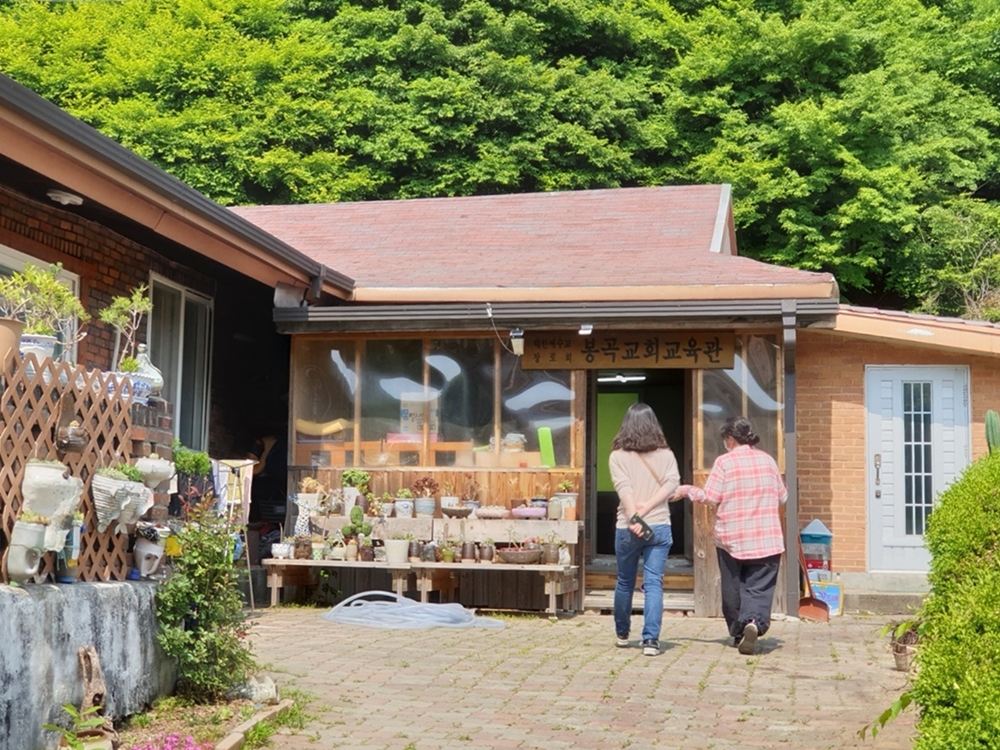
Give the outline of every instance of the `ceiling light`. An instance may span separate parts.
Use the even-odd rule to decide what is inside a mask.
[[[598,379],[598,383],[609,383],[613,382],[617,383],[640,382],[647,380],[645,374],[633,374],[627,375],[623,373],[616,373],[618,374],[599,376]]]
[[[83,204],[83,198],[77,195],[62,190],[54,189],[50,189],[46,194],[51,200],[65,206],[69,205],[78,206]]]
[[[593,331],[593,324],[581,324],[578,334],[585,336],[590,335]]]

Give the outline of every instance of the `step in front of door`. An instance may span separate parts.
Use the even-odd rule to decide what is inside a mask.
[[[608,614],[613,611],[614,593],[613,589],[594,589],[588,585],[584,598],[583,608],[585,612]],[[663,607],[664,611],[677,612],[694,612],[694,600],[693,593],[664,591],[664,600]],[[641,591],[637,588],[633,597],[632,613],[639,613],[643,611],[644,598]]]
[[[663,577],[663,587],[665,591],[694,591],[694,578],[692,574],[679,574],[667,572]],[[616,581],[616,573],[601,571],[592,572],[589,568],[586,572],[585,582],[588,589],[614,589]],[[637,591],[641,583],[643,576],[639,575],[636,585]]]

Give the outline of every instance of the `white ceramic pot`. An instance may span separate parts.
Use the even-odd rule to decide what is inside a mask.
[[[350,509],[356,505],[361,494],[360,489],[356,487],[343,487],[342,489],[344,501],[344,509],[345,515],[349,513]]]
[[[103,534],[110,524],[118,518],[129,499],[129,494],[126,489],[127,481],[95,474],[92,480],[91,491],[98,520],[97,531]]]
[[[440,505],[442,508],[449,507],[458,507],[460,504],[460,498],[456,496],[441,496],[440,501]]]
[[[6,554],[6,566],[8,577],[11,581],[23,583],[36,575],[42,558],[46,529],[45,525],[16,521],[11,536],[11,542]]]
[[[134,524],[152,507],[154,500],[152,491],[142,483],[128,481],[123,490],[127,496],[118,518],[117,533],[128,533],[127,526]]]
[[[170,461],[161,458],[141,457],[136,459],[134,465],[143,475],[146,486],[152,489],[173,476],[174,472],[174,464]]]
[[[34,354],[40,364],[47,358],[52,358],[58,339],[54,336],[24,333],[22,332],[20,340],[20,353],[24,356],[30,354]]]
[[[31,510],[39,515],[48,517],[58,524],[64,516],[71,516],[78,504],[84,483],[78,477],[66,476],[68,469],[65,465],[55,462],[43,462],[29,460],[26,465],[21,487],[22,495],[24,499],[24,509]]]
[[[289,559],[292,554],[292,543],[277,542],[271,544],[271,555],[276,559]]]
[[[401,565],[406,564],[408,557],[409,541],[405,539],[388,539],[384,542],[386,562],[391,565]]]
[[[395,509],[395,514],[397,518],[411,518],[413,515],[414,505],[414,501],[410,499],[403,499],[397,498],[394,503]]]
[[[436,502],[434,497],[419,497],[414,500],[414,508],[416,517],[423,518],[431,518],[434,516],[436,508]]]
[[[136,540],[133,552],[136,565],[141,577],[147,577],[153,574],[158,568],[165,553],[165,545],[152,542],[141,537]]]
[[[394,502],[381,502],[380,518],[387,518],[391,517],[394,511]]]

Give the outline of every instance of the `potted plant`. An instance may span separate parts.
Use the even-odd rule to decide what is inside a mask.
[[[214,485],[211,474],[212,469],[211,460],[206,452],[192,450],[183,445],[179,440],[175,440],[172,445],[174,466],[177,476],[178,494],[185,507],[191,507],[198,504],[205,495],[214,492]]]
[[[408,518],[412,517],[414,508],[414,493],[409,489],[404,487],[397,490],[395,494],[394,503],[396,517],[401,518]]]
[[[45,545],[50,519],[29,510],[24,510],[14,524],[6,557],[6,569],[9,580],[22,583],[33,577],[38,571]]]
[[[295,526],[296,534],[309,534],[309,515],[319,512],[326,497],[326,491],[322,484],[315,478],[311,476],[306,476],[299,480],[298,491],[293,499],[298,508],[298,515]]]
[[[441,488],[440,507],[456,507],[460,504],[460,499],[455,493],[455,488],[453,483],[448,480],[444,480],[441,484]]]
[[[348,468],[342,473],[340,481],[344,492],[345,504],[345,510],[357,504],[359,496],[367,493],[371,477],[368,471],[355,468]]]
[[[388,492],[385,492],[377,499],[372,498],[369,502],[369,515],[373,517],[387,518],[391,517],[394,509],[394,496]]]
[[[94,705],[83,711],[79,711],[71,704],[65,704],[62,709],[70,716],[71,726],[66,728],[53,724],[43,724],[43,729],[58,733],[60,737],[60,747],[66,747],[75,750],[111,750],[118,746],[118,735],[105,727],[110,725],[104,717],[99,715],[102,707],[98,705]]]
[[[0,276],[0,366],[5,361],[8,353],[19,349],[22,333],[24,328],[23,315],[28,302],[26,287],[23,281],[19,281],[13,276]]]
[[[574,481],[569,479],[564,479],[557,484],[557,492],[555,497],[557,498],[560,511],[559,517],[568,520],[576,520],[577,494]]]
[[[907,672],[911,669],[913,657],[915,656],[919,640],[921,623],[920,621],[909,620],[901,622],[892,622],[883,627],[881,633],[890,637],[890,649],[893,655],[897,670]]]
[[[542,563],[555,565],[559,563],[560,549],[562,545],[562,541],[554,531],[548,534],[540,543],[542,551]]]
[[[373,562],[375,558],[374,555],[373,538],[369,535],[361,534],[358,538],[358,557],[361,562]]]
[[[474,475],[470,472],[465,473],[465,483],[462,497],[464,506],[469,507],[478,508],[479,504],[478,500],[481,489],[480,484],[475,480]]]
[[[495,551],[495,544],[493,539],[488,538],[479,544],[479,560],[483,563],[491,563],[494,561]]]
[[[114,468],[127,479],[122,491],[126,493],[127,498],[118,517],[117,533],[127,533],[127,527],[137,522],[142,515],[152,507],[154,500],[152,491],[144,483],[144,477],[141,471],[136,467],[126,463],[120,463]]]
[[[22,317],[24,324],[20,339],[20,347],[22,354],[34,353],[39,360],[52,357],[56,344],[62,342],[63,348],[62,358],[66,360],[70,355],[76,342],[85,336],[80,324],[89,321],[90,317],[74,294],[59,278],[62,271],[62,264],[53,264],[44,269],[27,263],[22,270],[11,275],[0,284],[0,296],[5,300],[0,310],[5,318]]]
[[[102,322],[115,328],[116,336],[114,358],[115,374],[120,376],[119,383],[124,377],[128,377],[132,384],[131,391],[133,400],[141,404],[145,404],[155,385],[163,386],[162,375],[153,368],[147,357],[143,363],[137,356],[137,335],[143,316],[152,311],[152,302],[145,285],[141,285],[133,290],[130,296],[118,296],[113,298],[110,305],[99,312],[99,317]],[[144,348],[142,353],[145,358]]]
[[[393,565],[402,565],[406,563],[408,559],[410,540],[405,534],[393,534],[391,538],[385,540],[384,545],[386,558],[386,562]]]
[[[436,502],[434,497],[439,491],[440,487],[439,483],[431,476],[425,476],[417,479],[410,485],[410,490],[415,498],[414,503],[414,507],[417,517],[423,517],[428,518],[434,516],[436,508]]]

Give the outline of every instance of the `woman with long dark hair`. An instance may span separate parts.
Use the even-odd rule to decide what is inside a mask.
[[[730,417],[720,429],[727,451],[716,459],[703,489],[684,484],[677,489],[675,498],[690,497],[692,501],[718,505],[714,533],[721,578],[722,609],[734,644],[742,655],[754,655],[756,640],[769,629],[772,604],[784,542],[780,519],[780,506],[787,501],[787,492],[774,459],[766,453],[753,447],[760,441],[749,421],[742,417]]]
[[[679,483],[679,474],[676,460],[667,443],[661,427],[652,409],[646,404],[638,403],[630,406],[613,441],[609,462],[610,473],[620,500],[617,513],[615,546],[617,565],[617,579],[614,598],[614,616],[618,647],[629,647],[633,595],[636,582],[639,560],[643,559],[644,623],[642,633],[643,655],[654,656],[658,654],[663,608],[662,578],[668,553],[672,544],[672,533],[668,503]]]

